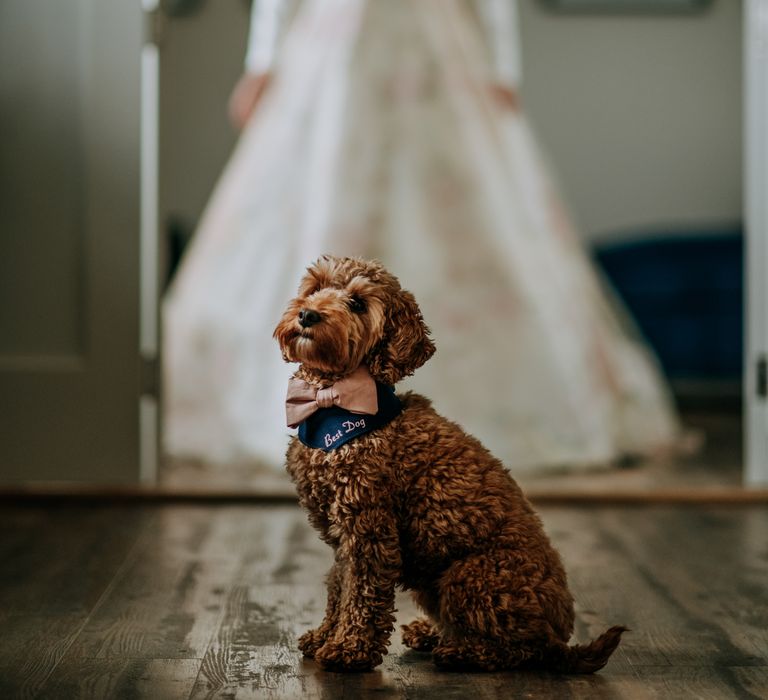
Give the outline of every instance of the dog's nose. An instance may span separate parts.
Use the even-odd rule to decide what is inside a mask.
[[[307,328],[320,322],[322,318],[318,312],[310,309],[301,309],[298,315],[299,322],[302,327]]]

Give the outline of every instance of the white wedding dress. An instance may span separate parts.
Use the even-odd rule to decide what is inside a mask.
[[[246,460],[281,469],[289,431],[284,424],[284,396],[292,367],[283,363],[271,332],[307,265],[323,253],[379,258],[414,293],[433,332],[438,354],[403,385],[430,396],[438,411],[474,433],[513,470],[605,464],[627,454],[647,454],[675,443],[680,427],[653,357],[609,299],[560,205],[524,115],[498,105],[488,87],[493,82],[515,86],[520,78],[513,2],[501,0],[304,0],[289,23],[285,1],[261,0],[256,4],[248,62],[253,71],[274,70],[274,79],[247,126],[211,200],[164,306],[166,417],[166,448],[170,454],[223,463]]]

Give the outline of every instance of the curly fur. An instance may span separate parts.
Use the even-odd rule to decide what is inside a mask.
[[[287,468],[311,523],[334,551],[335,559],[327,580],[328,600],[324,622],[298,640],[301,651],[325,669],[341,671],[369,670],[382,662],[394,624],[395,587],[409,589],[426,616],[403,627],[403,642],[414,650],[429,651],[439,668],[490,670],[535,667],[566,673],[591,673],[603,667],[618,644],[624,627],[613,627],[587,646],[568,646],[575,617],[562,562],[544,532],[539,518],[509,473],[476,439],[435,412],[427,398],[409,392],[400,396],[405,409],[385,427],[328,452],[307,447],[294,438],[287,452]],[[326,386],[364,363],[376,380],[390,385],[415,372],[436,350],[415,300],[379,263],[325,256],[308,270],[295,299],[290,302],[274,333],[286,360],[301,363],[296,375],[318,386]],[[317,311],[322,320],[305,330],[297,321],[301,309]]]

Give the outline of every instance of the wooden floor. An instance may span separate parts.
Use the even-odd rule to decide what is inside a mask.
[[[85,698],[442,698],[768,698],[768,509],[760,506],[720,507],[549,508],[542,511],[547,529],[564,556],[577,604],[577,638],[586,641],[613,623],[633,628],[607,667],[596,676],[562,677],[530,672],[468,675],[437,672],[426,655],[404,650],[396,633],[385,664],[372,674],[344,675],[321,672],[296,651],[296,636],[319,621],[324,603],[322,576],[329,564],[329,552],[307,525],[303,513],[296,506],[5,506],[0,513],[0,697]],[[399,601],[398,622],[407,622],[415,612],[406,596]]]

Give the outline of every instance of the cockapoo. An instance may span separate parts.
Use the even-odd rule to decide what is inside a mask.
[[[301,363],[290,384],[286,406],[289,424],[300,429],[287,451],[287,468],[311,523],[334,551],[334,562],[327,579],[327,610],[321,625],[299,638],[299,649],[326,670],[365,671],[382,663],[394,625],[395,588],[409,589],[426,616],[403,627],[403,642],[414,650],[430,652],[438,668],[464,670],[544,669],[566,673],[591,673],[603,667],[619,643],[624,627],[612,627],[588,645],[568,646],[574,623],[573,599],[567,587],[565,570],[532,507],[503,465],[473,437],[435,412],[428,399],[414,393],[394,394],[394,385],[426,362],[436,350],[413,295],[402,289],[397,279],[376,262],[325,256],[310,268],[274,332],[286,361]]]

